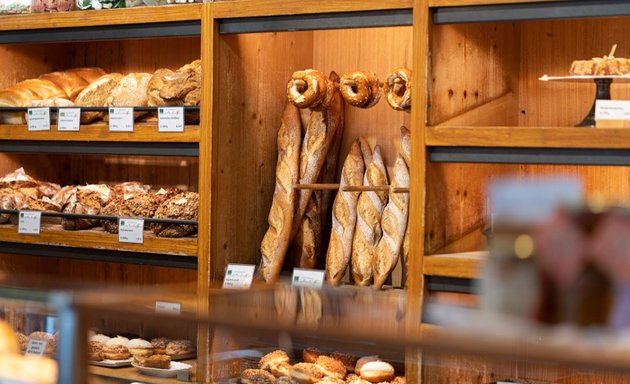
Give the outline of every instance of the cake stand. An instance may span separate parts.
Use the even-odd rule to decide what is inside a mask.
[[[612,82],[616,79],[622,81],[626,81],[630,80],[630,74],[628,75],[593,76],[550,76],[544,75],[538,79],[542,81],[577,82],[594,82],[596,85],[596,91],[594,100],[591,108],[589,112],[580,123],[575,126],[578,127],[595,127],[595,109],[597,100],[610,100],[610,89]]]

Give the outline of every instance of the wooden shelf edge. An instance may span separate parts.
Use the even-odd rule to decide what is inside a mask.
[[[133,132],[109,132],[109,126],[106,124],[91,124],[89,125],[81,125],[80,130],[75,132],[61,131],[56,131],[56,125],[52,125],[50,131],[44,131],[30,132],[26,125],[0,125],[0,140],[49,141],[80,141],[103,142],[165,142],[172,143],[176,142],[187,143],[199,143],[200,131],[199,125],[186,125],[184,132],[158,132],[157,128],[157,124],[136,124]]]
[[[484,251],[472,252],[434,255],[428,255],[423,258],[423,275],[445,277],[474,279],[479,277],[479,270],[483,261],[487,256],[488,253]]]
[[[506,126],[434,126],[425,128],[426,146],[443,147],[456,146],[470,147],[553,148],[565,149],[570,148],[597,149],[630,149],[630,129],[618,128],[588,128],[566,127],[528,127]]]
[[[60,225],[50,224],[42,224],[40,236],[18,234],[16,225],[0,225],[0,239],[5,242],[48,245],[111,250],[116,251],[128,251],[144,253],[155,253],[186,257],[197,257],[197,237],[181,238],[162,238],[155,236],[150,232],[145,231],[144,244],[119,243],[117,235],[110,234],[99,228],[95,229],[76,231],[67,231],[62,229]]]
[[[272,16],[308,14],[362,11],[369,11],[395,9],[408,9],[413,7],[413,0],[384,0],[376,2],[367,2],[360,0],[347,0],[342,2],[309,0],[311,1],[297,0],[284,1],[274,0],[233,0],[231,1],[219,1],[212,4],[213,8],[213,16],[218,19],[224,18]]]
[[[147,376],[140,373],[138,369],[132,366],[128,367],[114,368],[110,368],[90,365],[88,369],[89,374],[103,377],[133,381],[140,381],[144,383],[159,384],[171,384],[183,383],[175,378],[164,378]],[[180,361],[193,366],[192,373],[193,371],[193,383],[194,381],[197,361],[195,359]]]
[[[0,31],[53,28],[84,27],[116,25],[148,23],[173,22],[180,21],[200,20],[202,3],[192,4],[173,5],[150,7],[122,8],[120,9],[76,11],[51,13],[37,13],[14,15],[0,15]]]
[[[554,2],[559,0],[429,0],[428,4],[430,8],[431,7],[445,7],[460,6],[483,5],[513,4],[516,3],[535,3]]]

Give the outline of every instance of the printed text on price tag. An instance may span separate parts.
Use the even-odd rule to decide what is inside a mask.
[[[322,287],[324,280],[324,271],[322,270],[307,269],[295,268],[293,271],[292,281],[292,285],[302,287],[314,288],[318,289]]]
[[[132,243],[143,244],[144,228],[144,219],[119,218],[119,242]]]
[[[252,283],[255,267],[254,265],[236,264],[228,264],[225,277],[223,283],[223,288],[238,289],[249,289]]]
[[[18,216],[18,233],[23,234],[38,235],[40,234],[41,220],[41,211],[19,211]]]

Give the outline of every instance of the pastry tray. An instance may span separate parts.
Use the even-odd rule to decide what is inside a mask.
[[[602,79],[625,80],[627,81],[630,80],[630,74],[622,75],[609,75],[605,76],[601,75],[596,76],[594,75],[580,75],[558,76],[550,76],[546,75],[541,76],[538,80],[543,81],[549,81],[572,82],[586,82],[584,81],[592,82],[593,80]]]
[[[120,360],[111,360],[107,359],[100,361],[94,361],[88,360],[88,364],[105,367],[114,368],[127,367],[132,365],[133,358],[128,358],[130,359]]]

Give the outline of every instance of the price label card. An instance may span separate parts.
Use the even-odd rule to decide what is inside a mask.
[[[28,131],[46,131],[50,130],[50,108],[46,107],[40,107],[36,108],[28,108],[27,113]]]
[[[252,283],[255,267],[254,265],[236,264],[228,264],[226,274],[223,283],[223,288],[238,289],[249,289]]]
[[[134,128],[134,124],[133,123],[134,119],[133,108],[126,108],[111,107],[109,110],[109,128],[110,132],[133,132]]]
[[[158,132],[184,132],[184,107],[159,107],[158,110]]]
[[[18,229],[18,233],[21,234],[40,235],[41,217],[41,211],[19,211]]]
[[[181,305],[180,303],[161,301],[156,301],[155,308],[156,313],[161,313],[180,314],[181,312]]]
[[[596,100],[595,121],[606,120],[630,120],[630,100]]]
[[[57,131],[79,131],[80,127],[80,108],[59,108],[58,112],[57,125]]]
[[[143,244],[144,228],[144,219],[119,218],[118,222],[119,224],[119,242]]]
[[[28,342],[25,354],[26,355],[43,356],[47,346],[47,341],[30,339]]]
[[[296,268],[293,270],[292,281],[293,286],[301,287],[314,288],[318,289],[322,287],[324,280],[324,271],[322,270],[306,269]]]

